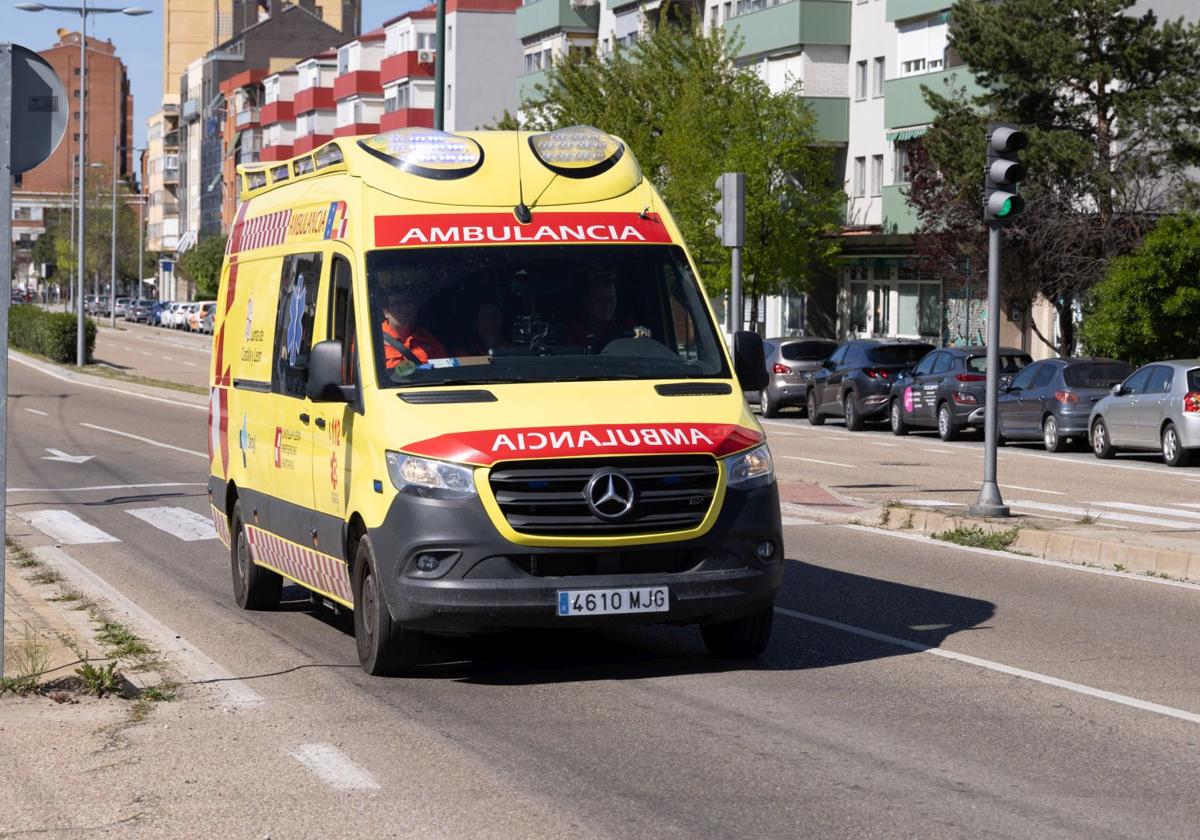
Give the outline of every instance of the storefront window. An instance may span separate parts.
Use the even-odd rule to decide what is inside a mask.
[[[849,331],[853,333],[865,333],[867,329],[867,283],[856,282],[850,284],[850,318]]]

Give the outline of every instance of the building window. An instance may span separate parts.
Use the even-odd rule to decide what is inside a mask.
[[[903,282],[898,284],[898,313],[897,334],[903,336],[939,336],[941,329],[941,285],[936,282]]]
[[[435,34],[431,32],[426,33],[417,33],[417,50],[430,50],[435,49]]]
[[[885,57],[879,56],[874,59],[873,66],[873,97],[878,98],[884,96],[885,66]]]
[[[446,32],[446,50],[448,54],[451,50],[452,52],[453,42],[453,26],[448,26]]]
[[[74,76],[79,77],[80,75],[80,68],[76,67],[75,69],[74,67]]]
[[[850,286],[850,306],[849,333],[860,334],[867,332],[867,282],[852,282]]]
[[[855,95],[857,100],[864,100],[867,96],[867,61],[863,60],[856,63],[855,78]]]
[[[451,110],[453,109],[453,98],[452,87],[451,83],[446,85],[445,104],[446,109]]]
[[[633,10],[615,15],[615,40],[617,45],[625,47],[632,46],[638,40],[641,12],[640,7],[635,7]]]
[[[338,75],[343,75],[350,72],[351,47],[344,47],[338,51],[337,60],[337,69]]]
[[[388,89],[385,94],[385,101],[384,105],[385,113],[390,113],[411,107],[411,85],[407,83]]]
[[[883,178],[883,155],[873,155],[871,165],[871,195],[876,196],[881,195],[881,190]]]
[[[856,157],[854,161],[853,184],[853,195],[856,197],[861,197],[865,195],[866,157]]]
[[[901,63],[901,75],[906,76],[925,72],[925,58],[918,58],[905,61]]]

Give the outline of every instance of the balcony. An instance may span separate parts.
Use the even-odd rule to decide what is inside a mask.
[[[299,114],[317,110],[334,110],[336,106],[333,87],[311,87],[297,92],[294,99],[294,113]]]
[[[236,113],[235,120],[235,129],[240,130],[259,125],[260,113],[260,109],[256,107],[242,109]]]
[[[538,101],[538,95],[536,89],[538,85],[545,87],[547,83],[547,70],[539,70],[517,77],[518,104]]]
[[[403,108],[382,115],[379,125],[379,131],[386,131],[409,127],[416,127],[433,128],[433,109],[411,108]]]
[[[884,123],[886,129],[925,125],[931,123],[934,117],[932,109],[925,103],[921,87],[927,87],[941,94],[951,95],[962,89],[969,98],[978,95],[983,91],[965,67],[957,67],[942,71],[911,76],[884,81]]]
[[[185,122],[189,122],[199,117],[199,99],[188,99],[183,103],[181,113],[181,120]]]
[[[886,11],[886,20],[890,22],[927,16],[936,12],[948,11],[953,4],[953,0],[887,0]]]
[[[259,155],[260,161],[267,162],[271,162],[285,160],[294,156],[293,148],[293,144],[277,144],[279,145],[266,146],[262,148]]]
[[[275,102],[265,105],[261,108],[261,124],[266,125],[270,125],[278,122],[292,120],[295,112],[294,107],[294,102],[290,100],[276,100]]]
[[[848,142],[849,130],[849,97],[803,97],[805,104],[811,108],[815,117],[815,132],[818,140],[823,143],[844,144]]]
[[[171,167],[162,169],[162,179],[164,184],[174,184],[179,182],[180,172],[179,167]]]
[[[736,30],[742,41],[740,56],[757,55],[801,45],[850,45],[850,19],[852,3],[848,0],[791,0],[782,4],[747,12],[728,19],[724,24],[725,31],[731,34]]]
[[[411,50],[387,57],[382,62],[380,72],[380,83],[384,84],[404,78],[432,78],[434,74],[434,62],[423,63],[418,60],[420,52],[432,54],[433,50]]]
[[[340,75],[335,78],[333,86],[333,99],[340,100],[356,95],[366,96],[373,95],[382,96],[382,88],[379,70],[371,71],[361,70]]]
[[[557,31],[583,32],[596,33],[599,25],[599,3],[582,7],[574,6],[570,0],[535,0],[516,9],[516,34],[520,40],[542,32]]]
[[[917,228],[919,221],[916,211],[907,201],[908,184],[897,184],[882,187],[882,219],[884,233],[903,234],[911,234]]]

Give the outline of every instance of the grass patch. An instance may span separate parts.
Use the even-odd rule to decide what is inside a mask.
[[[57,583],[63,579],[58,570],[48,569],[42,569],[30,575],[27,579],[36,585],[47,585]]]
[[[51,602],[75,602],[80,600],[84,597],[76,591],[72,590],[67,590],[46,599]]]
[[[85,660],[80,667],[75,670],[75,674],[79,678],[81,691],[97,697],[120,693],[122,683],[120,673],[116,670],[117,662],[111,660],[108,664],[98,667]]]
[[[5,544],[7,552],[11,554],[12,564],[17,568],[33,568],[39,566],[40,562],[29,552],[22,546],[15,542],[12,538],[6,537]]]
[[[37,689],[50,663],[50,645],[40,638],[28,621],[25,625],[23,637],[11,648],[10,661],[19,676],[11,677],[0,677],[0,693],[8,691],[18,694],[27,694]]]
[[[74,365],[65,365],[69,369],[76,372],[99,376],[128,383],[143,385],[201,395],[208,395],[207,387],[187,384],[127,373],[107,365],[101,364],[93,364],[82,367]]]
[[[1010,529],[999,531],[988,531],[978,526],[959,526],[953,529],[932,534],[932,538],[966,547],[982,548],[1001,551],[1008,550],[1019,534],[1019,528],[1015,527]]]
[[[109,653],[115,658],[138,658],[150,655],[152,651],[150,647],[123,624],[107,620],[101,620],[101,625],[96,637],[99,642],[109,649]]]

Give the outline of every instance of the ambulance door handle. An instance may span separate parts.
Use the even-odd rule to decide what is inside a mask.
[[[300,421],[305,425],[309,424],[310,420],[310,416],[306,413],[301,413],[299,416]]]
[[[319,416],[315,421],[315,425],[320,429],[325,429],[326,425],[325,419]]]

